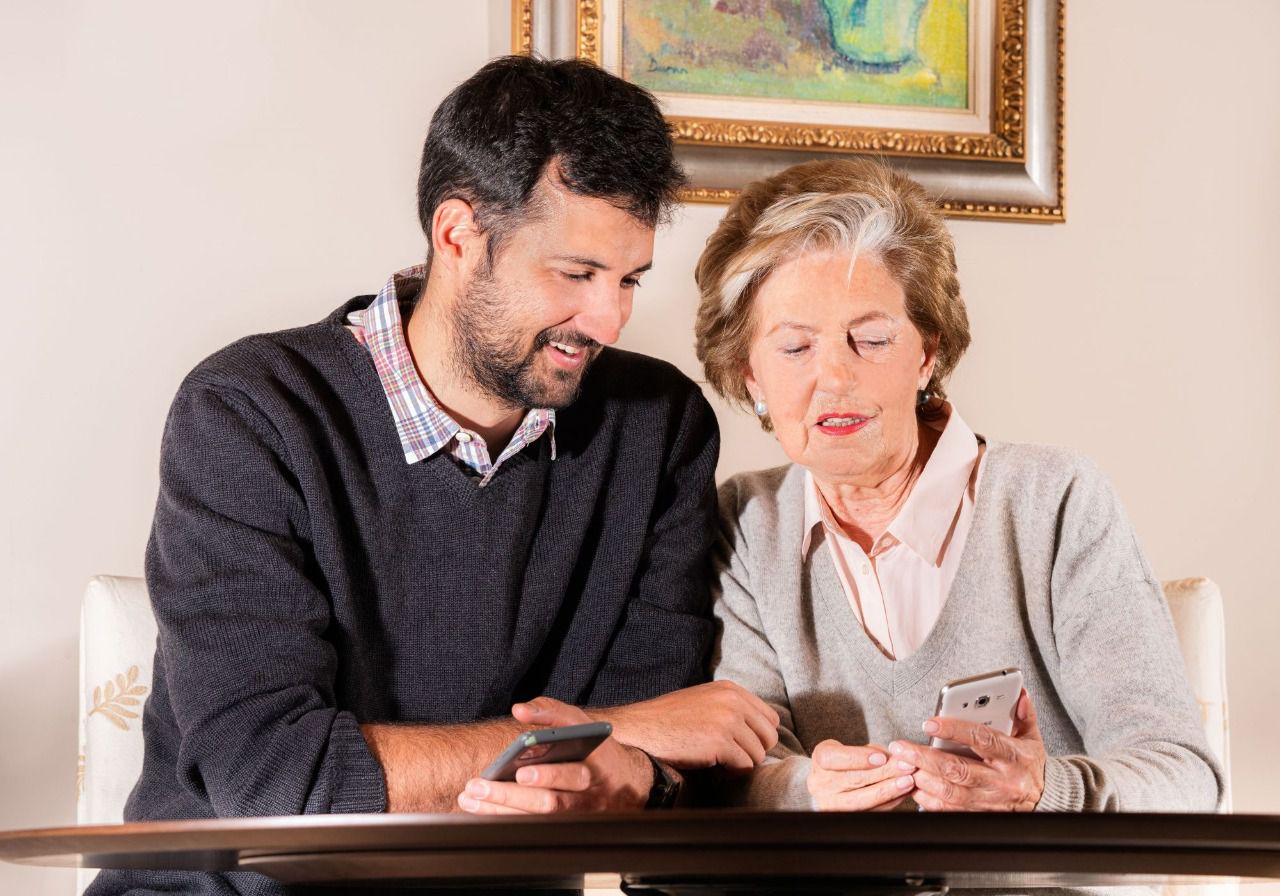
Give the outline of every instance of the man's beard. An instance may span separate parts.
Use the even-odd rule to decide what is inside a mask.
[[[512,408],[565,408],[579,397],[584,376],[599,347],[597,342],[574,330],[544,330],[537,334],[528,352],[522,352],[523,334],[511,318],[510,307],[530,304],[502,295],[490,268],[486,265],[468,285],[453,317],[452,332],[455,371],[483,392]],[[544,374],[537,370],[538,354],[552,341],[578,348],[589,354],[576,371],[554,367]]]

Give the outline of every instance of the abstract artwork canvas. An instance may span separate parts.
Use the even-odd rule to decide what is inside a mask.
[[[966,108],[969,100],[969,0],[630,0],[623,0],[621,72],[629,80],[655,92],[937,108]]]

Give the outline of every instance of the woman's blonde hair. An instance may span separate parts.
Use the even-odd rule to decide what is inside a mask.
[[[833,159],[801,164],[747,186],[730,207],[708,242],[694,273],[701,295],[695,330],[697,354],[709,383],[725,399],[751,405],[744,374],[756,325],[752,307],[759,287],[779,264],[812,251],[842,251],[855,258],[864,254],[881,262],[904,291],[907,315],[937,356],[927,390],[935,400],[920,411],[928,414],[945,395],[944,384],[970,343],[969,325],[956,274],[953,241],[938,211],[921,186],[900,172],[873,160]]]

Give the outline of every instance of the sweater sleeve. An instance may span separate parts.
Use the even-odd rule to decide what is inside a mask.
[[[663,468],[639,564],[631,586],[622,624],[610,644],[605,662],[595,679],[587,703],[604,706],[645,699],[706,681],[706,660],[712,633],[709,604],[707,556],[715,524],[715,469],[719,453],[719,429],[713,412],[698,388],[690,383],[678,409],[679,417]]]
[[[757,808],[807,810],[816,808],[806,787],[811,761],[794,731],[794,721],[778,656],[764,629],[752,591],[750,574],[744,556],[749,548],[737,523],[738,513],[735,482],[731,479],[721,488],[721,520],[715,549],[712,589],[717,635],[713,653],[713,678],[733,681],[767,702],[779,714],[778,742],[761,763],[745,776],[722,776],[717,779],[727,804]]]
[[[384,811],[386,803],[384,778],[351,713],[337,709],[335,698],[336,652],[326,637],[332,613],[310,545],[307,512],[280,438],[265,417],[238,392],[187,382],[173,404],[163,437],[159,496],[147,558],[147,580],[160,633],[158,641],[176,732],[156,727],[147,736],[176,736],[177,774],[182,784],[210,802],[217,816]]]
[[[1052,576],[1053,637],[1060,664],[1054,686],[1082,737],[1086,755],[1051,756],[1046,763],[1044,792],[1037,809],[1047,811],[1212,811],[1223,797],[1223,773],[1208,747],[1185,674],[1169,610],[1114,492],[1101,473],[1089,465],[1077,473],[1061,506],[1059,536]]]

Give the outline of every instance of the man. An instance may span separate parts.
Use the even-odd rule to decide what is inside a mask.
[[[681,180],[666,126],[650,95],[586,63],[510,57],[490,63],[446,98],[431,121],[419,181],[419,212],[429,245],[427,264],[396,273],[377,296],[355,298],[317,325],[241,340],[201,363],[181,386],[165,429],[159,497],[146,571],[160,630],[153,692],[145,710],[146,762],[125,814],[131,820],[306,813],[405,811],[536,812],[671,805],[680,787],[680,767],[751,767],[776,740],[777,716],[734,684],[701,684],[711,630],[704,566],[713,520],[718,427],[697,386],[665,363],[612,349],[652,255],[654,233]],[[610,720],[615,734],[585,761],[524,769],[513,784],[481,781],[477,773],[523,729]],[[257,874],[173,875],[117,872],[100,875],[94,894],[139,888],[208,892],[282,892]]]

